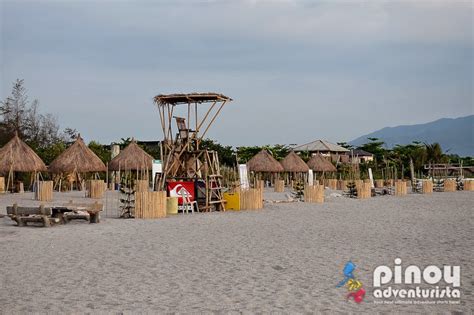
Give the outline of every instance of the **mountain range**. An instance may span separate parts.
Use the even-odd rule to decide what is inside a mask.
[[[441,146],[444,152],[451,154],[457,154],[460,156],[474,156],[474,115],[455,118],[444,118],[434,121],[422,124],[410,125],[402,125],[394,127],[386,127],[355,139],[349,142],[351,145],[358,146],[363,144],[369,142],[368,138],[377,138],[385,142],[386,148],[391,148],[398,144],[403,145],[412,143],[414,141],[419,141],[423,143],[431,143],[438,142]]]

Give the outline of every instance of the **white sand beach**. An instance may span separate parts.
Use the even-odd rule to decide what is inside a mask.
[[[407,312],[440,313],[471,312],[473,305],[473,215],[474,193],[468,191],[428,195],[388,196],[359,200],[342,197],[329,197],[324,204],[290,203],[266,203],[264,210],[181,215],[155,220],[121,219],[113,218],[114,212],[109,209],[99,225],[78,222],[47,228],[31,227],[19,228],[7,216],[0,220],[0,313],[159,313],[170,312],[191,313],[228,312],[232,313],[281,312],[285,313],[344,312]],[[405,264],[428,265],[461,265],[461,298],[459,305],[374,305],[372,273],[377,265],[393,266],[395,257],[400,257]],[[357,266],[355,273],[368,293],[361,305],[345,299],[347,289],[335,287],[342,278],[342,268],[350,258]],[[21,197],[21,204],[32,203],[30,195],[0,195],[0,213],[6,213],[5,207]],[[76,194],[55,194],[55,199],[84,198]],[[284,199],[284,194],[266,193],[266,199]]]

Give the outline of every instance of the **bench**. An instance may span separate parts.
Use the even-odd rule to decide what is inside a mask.
[[[52,218],[52,207],[44,207],[44,205],[37,207],[19,207],[16,203],[12,206],[7,206],[7,214],[13,221],[17,222],[18,226],[26,226],[30,222],[37,223],[41,223],[44,227],[48,227],[55,223],[59,223],[61,221],[57,218]]]
[[[103,205],[97,202],[93,203],[75,203],[74,204],[72,200],[67,203],[61,206],[52,208],[53,212],[53,216],[59,218],[63,223],[67,223],[71,220],[75,220],[76,219],[89,221],[91,223],[100,223],[100,213],[103,209]]]

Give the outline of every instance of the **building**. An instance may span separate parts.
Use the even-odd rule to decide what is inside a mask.
[[[308,143],[300,145],[294,146],[293,150],[298,153],[305,152],[310,152],[311,156],[319,154],[325,157],[330,158],[334,162],[338,163],[339,162],[345,162],[343,163],[349,162],[350,150],[347,149],[339,145],[331,143],[327,141],[323,140],[315,140],[315,141]]]
[[[353,151],[352,149],[351,159],[352,163],[366,163],[372,161],[373,161],[374,157],[373,154],[363,150],[359,149],[354,149]]]

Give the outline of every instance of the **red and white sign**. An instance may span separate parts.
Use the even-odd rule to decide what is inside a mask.
[[[184,195],[187,199],[188,197],[190,202],[195,200],[194,189],[194,182],[190,182],[178,181],[176,182],[168,182],[168,186],[169,196],[172,197],[178,197],[178,204],[181,205],[183,204],[182,196]]]

